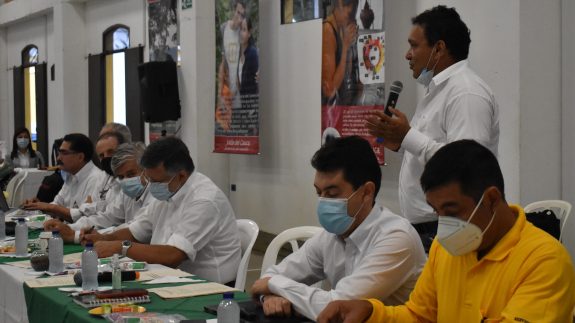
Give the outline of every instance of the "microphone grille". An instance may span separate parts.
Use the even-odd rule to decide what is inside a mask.
[[[394,81],[391,85],[390,88],[390,92],[401,93],[403,86],[402,82],[398,81]]]

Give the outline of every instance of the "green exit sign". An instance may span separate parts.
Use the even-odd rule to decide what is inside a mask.
[[[194,0],[182,0],[182,9],[184,10],[192,7],[192,1]]]

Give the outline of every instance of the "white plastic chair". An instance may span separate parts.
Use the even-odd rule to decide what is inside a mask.
[[[24,201],[23,192],[24,181],[25,181],[28,174],[26,170],[22,169],[17,172],[15,176],[11,179],[7,185],[6,190],[8,194],[8,203],[11,208],[19,207],[22,202]]]
[[[539,211],[548,210],[552,210],[557,218],[560,222],[560,234],[559,241],[563,242],[563,233],[572,207],[570,203],[562,200],[543,200],[541,201],[533,202],[524,207],[525,213],[535,212]]]
[[[297,240],[307,240],[317,233],[323,230],[321,227],[311,226],[301,226],[288,229],[277,235],[271,242],[267,248],[262,263],[261,275],[263,275],[268,268],[276,264],[279,251],[284,244],[290,242],[293,252],[299,250],[299,246]]]
[[[241,252],[242,256],[241,260],[236,277],[235,288],[243,291],[245,288],[246,279],[251,252],[256,240],[259,233],[259,228],[257,224],[253,221],[248,219],[237,219],[237,225],[240,232],[241,248]]]

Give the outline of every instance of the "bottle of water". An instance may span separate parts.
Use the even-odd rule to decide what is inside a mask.
[[[0,211],[0,240],[4,240],[6,238],[5,219],[5,215],[3,211],[1,209]],[[1,192],[0,192],[1,195],[3,193]]]
[[[28,253],[28,228],[24,218],[18,218],[18,222],[15,229],[15,240],[16,252],[16,256],[26,256]]]
[[[114,253],[111,264],[112,268],[112,288],[115,289],[121,289],[122,287],[122,274],[120,265],[119,260],[119,255]]]
[[[98,256],[95,250],[93,250],[93,244],[90,240],[85,244],[85,249],[82,254],[81,264],[82,284],[82,289],[86,291],[94,290],[98,290]]]
[[[234,300],[234,296],[233,292],[223,293],[223,300],[219,303],[217,311],[217,323],[240,323],[240,309],[238,304]]]
[[[64,271],[63,256],[63,241],[60,235],[58,230],[54,230],[48,244],[49,252],[49,273],[59,273]]]

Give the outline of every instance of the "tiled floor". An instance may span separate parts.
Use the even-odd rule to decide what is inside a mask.
[[[246,279],[246,290],[248,293],[250,289],[253,284],[260,276],[262,260],[263,260],[263,253],[256,251],[252,251],[252,253],[250,257],[250,262],[248,267],[248,271]]]

